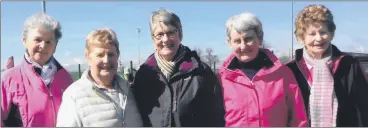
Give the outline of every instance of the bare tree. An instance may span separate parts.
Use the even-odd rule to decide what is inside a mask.
[[[202,61],[204,59],[203,52],[200,48],[196,47],[195,46],[194,51],[196,51],[197,54],[200,58]]]
[[[207,64],[212,68],[210,69],[216,68],[214,67],[216,63],[217,65],[219,61],[219,58],[217,54],[216,56],[213,52],[213,49],[211,48],[206,48],[205,53],[204,54],[203,50],[197,47],[196,48],[195,46],[194,51],[196,51],[198,55],[201,59],[201,60]]]
[[[218,56],[213,54],[213,49],[211,48],[207,48],[206,51],[206,55],[204,55],[205,61],[211,68],[213,65],[218,63],[219,62],[219,58]]]

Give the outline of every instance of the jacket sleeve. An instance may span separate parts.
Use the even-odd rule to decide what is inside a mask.
[[[216,75],[214,74],[210,68],[205,68],[205,72],[203,81],[204,85],[203,91],[199,100],[199,104],[201,104],[197,106],[201,108],[198,110],[202,112],[200,117],[204,122],[203,121],[203,126],[208,127],[224,127],[225,125],[225,116],[224,103],[222,91],[222,88],[218,80]]]
[[[1,80],[1,121],[2,119],[1,123],[1,127],[4,127],[5,126],[4,122],[7,118],[11,108],[12,102],[11,98],[12,96],[7,87],[8,87],[8,83],[6,82],[5,78],[2,77]]]
[[[144,82],[147,81],[143,72],[144,69],[145,71],[145,67],[141,67],[137,72],[133,83],[131,87],[131,91],[134,96],[135,100],[138,110],[139,114],[140,113],[143,125],[143,127],[152,127],[152,125],[149,117],[148,116],[149,111],[147,108],[147,100],[144,94],[145,89],[144,86]],[[126,123],[128,123],[127,121]]]
[[[303,97],[296,80],[291,71],[289,70],[290,71],[289,75],[285,77],[287,77],[286,79],[290,82],[286,82],[286,86],[288,86],[285,91],[287,95],[286,96],[286,100],[288,108],[288,116],[289,118],[288,127],[308,127],[308,120],[304,103]]]
[[[367,75],[363,70],[359,61],[357,59],[353,64],[352,68],[353,73],[351,73],[349,77],[351,77],[353,85],[352,94],[354,98],[357,110],[359,126],[362,127],[368,127],[368,100],[364,98],[368,97],[368,84]]]
[[[76,107],[75,102],[70,95],[69,96],[67,90],[63,93],[62,102],[59,109],[57,117],[57,122],[56,127],[83,127],[83,125],[79,116],[77,112],[77,111]]]
[[[129,94],[128,92],[126,107],[124,111],[124,127],[143,127],[143,124],[141,116],[136,104],[134,96],[132,91],[130,88]]]

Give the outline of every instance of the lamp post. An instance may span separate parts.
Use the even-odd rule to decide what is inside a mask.
[[[292,19],[291,17],[292,21],[292,24],[291,22],[292,27],[291,38],[292,39],[291,46],[291,58],[293,58],[294,54],[293,44],[294,40],[293,36],[294,32],[294,24],[293,26],[294,18],[294,7],[293,9],[294,5],[294,0],[292,0]]]
[[[141,29],[140,28],[136,28],[138,33],[138,39],[137,37],[138,42],[137,40],[138,44],[138,67],[140,64],[140,45],[139,41]]]
[[[45,13],[46,13],[46,7],[45,0],[43,0],[42,3],[42,12]]]

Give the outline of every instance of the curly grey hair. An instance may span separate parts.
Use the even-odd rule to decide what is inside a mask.
[[[28,33],[31,29],[39,27],[43,27],[45,29],[49,31],[54,32],[55,36],[55,39],[57,43],[62,36],[61,30],[61,26],[59,22],[60,21],[58,21],[50,16],[44,13],[37,13],[27,18],[24,23],[23,28],[22,34],[23,32],[23,38],[26,38],[28,34]]]

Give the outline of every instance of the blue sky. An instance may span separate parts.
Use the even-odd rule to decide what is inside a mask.
[[[368,52],[368,35],[366,34],[368,19],[366,15],[368,11],[368,2],[320,2],[316,1],[308,2],[294,2],[294,10],[291,1],[267,2],[253,2],[249,1],[237,2],[171,2],[125,2],[121,1],[99,2],[55,2],[51,1],[46,3],[46,12],[61,22],[62,28],[63,36],[58,45],[57,50],[54,56],[66,67],[79,63],[86,64],[83,53],[85,46],[85,38],[88,33],[96,28],[109,27],[116,31],[120,43],[120,47],[123,64],[126,66],[131,59],[135,65],[138,61],[138,50],[140,46],[140,54],[141,64],[153,51],[153,45],[150,34],[148,21],[152,11],[162,7],[176,13],[181,19],[183,27],[183,44],[191,48],[198,47],[203,49],[208,48],[213,48],[215,54],[219,55],[222,61],[231,52],[229,47],[225,42],[225,22],[230,16],[244,12],[251,12],[258,16],[264,26],[265,40],[272,48],[278,56],[290,54],[291,43],[294,39],[294,49],[301,47],[292,34],[292,27],[296,15],[301,9],[310,4],[323,4],[331,10],[334,16],[337,27],[336,33],[333,43],[337,45],[341,50],[354,52],[359,51],[364,52]],[[42,5],[40,1],[24,2],[16,2],[6,1],[1,3],[1,68],[6,63],[6,59],[10,56],[15,56],[15,64],[19,64],[23,55],[25,50],[21,42],[21,33],[24,20],[31,15],[42,11]],[[142,29],[138,39],[137,27]]]

